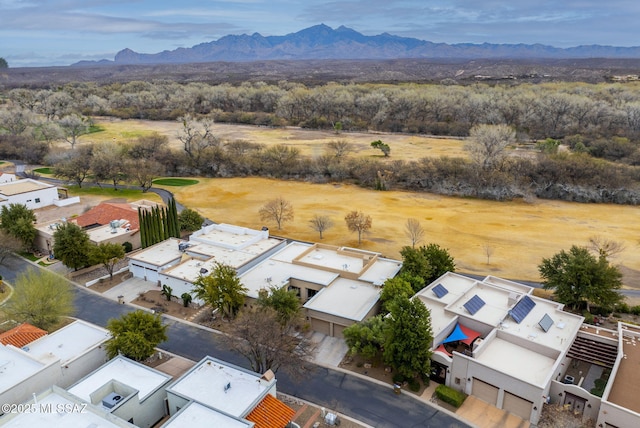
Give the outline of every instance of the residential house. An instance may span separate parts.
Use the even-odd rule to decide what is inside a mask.
[[[80,380],[69,388],[68,392],[89,403],[103,408],[108,412],[141,428],[148,428],[154,425],[166,415],[166,394],[165,389],[171,380],[170,376],[122,356],[117,356]]]
[[[37,395],[34,393],[29,401],[25,403],[30,411],[25,411],[6,414],[0,418],[0,426],[11,428],[56,427],[65,428],[87,428],[91,427],[110,428],[135,428],[135,426],[113,415],[108,411],[97,406],[93,406],[56,386],[52,386]]]
[[[167,395],[169,410],[173,420],[169,421],[168,426],[185,426],[174,421],[183,418],[187,421],[195,420],[194,415],[208,414],[213,415],[212,410],[218,413],[217,420],[228,422],[230,427],[285,428],[296,412],[276,398],[276,378],[270,370],[262,375],[250,371],[207,356],[167,388]]]

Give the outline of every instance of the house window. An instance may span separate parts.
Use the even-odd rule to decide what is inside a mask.
[[[455,383],[456,385],[460,385],[461,380],[459,379],[461,378],[456,377],[455,379]]]
[[[307,289],[307,300],[310,299],[317,294],[318,291],[317,290]]]
[[[40,203],[40,198],[35,198],[35,203]]]

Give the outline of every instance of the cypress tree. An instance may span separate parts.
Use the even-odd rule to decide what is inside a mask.
[[[168,239],[171,235],[170,236],[169,221],[168,209],[169,208],[165,207],[162,210],[162,216],[163,236],[163,240],[164,240]]]
[[[139,207],[137,211],[138,216],[139,226],[139,231],[140,235],[141,245],[142,248],[146,248],[146,235],[144,231],[143,219],[143,215],[141,210]]]

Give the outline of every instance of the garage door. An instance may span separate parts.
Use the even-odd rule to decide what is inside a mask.
[[[498,393],[499,389],[491,384],[484,382],[476,378],[473,378],[472,395],[478,398],[495,406],[497,403]]]
[[[334,337],[341,338],[341,339],[344,338],[343,334],[343,330],[347,327],[341,325],[335,324],[334,325]]]
[[[135,278],[144,278],[145,276],[145,268],[142,266],[134,264],[130,264],[130,270]]]
[[[520,397],[505,391],[503,405],[503,410],[507,411],[516,415],[527,421],[530,419],[533,404],[532,402]]]
[[[311,326],[314,331],[319,332],[326,335],[330,335],[330,326],[329,322],[322,320],[317,319],[315,318],[311,318]]]

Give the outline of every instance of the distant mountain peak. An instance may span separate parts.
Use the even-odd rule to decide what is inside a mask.
[[[236,35],[226,35],[215,41],[202,43],[189,48],[180,48],[152,54],[138,53],[128,48],[122,50],[116,54],[113,63],[120,64],[143,64],[186,63],[224,61],[290,60],[327,59],[399,59],[403,58],[458,59],[499,59],[512,58],[517,59],[528,58],[551,59],[576,58],[640,58],[640,47],[618,47],[594,45],[573,47],[564,49],[540,44],[496,44],[484,43],[480,44],[464,43],[458,44],[434,43],[423,40],[392,35],[386,32],[373,36],[366,36],[342,24],[336,30],[322,23],[282,36],[263,36],[259,33]],[[81,65],[104,63],[83,61]]]

